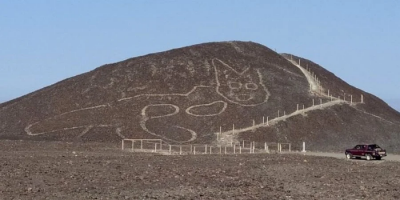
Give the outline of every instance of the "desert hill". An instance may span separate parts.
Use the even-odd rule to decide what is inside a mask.
[[[263,142],[290,142],[298,145],[304,140],[310,150],[340,150],[360,142],[375,142],[384,146],[390,151],[400,152],[400,114],[378,98],[351,86],[322,67],[308,60],[289,54],[279,54],[255,42],[226,42],[206,43],[138,57],[112,64],[105,65],[91,71],[68,79],[0,105],[0,139],[58,140],[67,141],[87,141],[120,142],[121,138],[146,138],[162,139],[169,143],[192,143],[223,144],[231,141],[248,140]]]

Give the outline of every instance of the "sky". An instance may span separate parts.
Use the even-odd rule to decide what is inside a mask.
[[[28,1],[0,0],[0,102],[5,102],[58,82],[64,79],[90,71],[104,64],[117,62],[129,58],[191,45],[208,42],[239,40],[256,42],[282,53],[289,53],[309,59],[330,71],[343,80],[356,87],[379,97],[400,111],[400,11],[400,1],[396,0],[375,1],[371,0],[336,0],[332,1],[310,0],[305,1],[273,0],[92,0],[81,1],[69,0],[42,0]]]

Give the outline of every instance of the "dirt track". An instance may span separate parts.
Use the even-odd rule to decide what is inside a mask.
[[[329,157],[313,156],[298,154],[211,155],[169,156],[123,152],[119,149],[119,145],[94,143],[87,144],[77,143],[0,141],[0,199],[182,199],[336,199],[400,199],[400,170],[399,163],[386,160],[369,162],[364,160],[348,160]]]

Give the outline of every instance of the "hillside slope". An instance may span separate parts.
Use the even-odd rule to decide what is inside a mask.
[[[159,138],[171,143],[222,143],[219,132],[224,132],[232,140],[255,140],[261,142],[290,142],[299,144],[305,140],[311,149],[320,150],[337,150],[359,142],[376,142],[392,151],[400,151],[400,114],[378,98],[349,85],[315,63],[289,54],[279,54],[264,46],[251,42],[220,42],[196,45],[129,59],[121,62],[102,66],[92,71],[70,78],[14,100],[0,104],[0,139],[13,139],[119,142],[121,138]],[[265,119],[272,120],[283,115],[288,117],[277,119],[268,126],[264,126]],[[337,101],[320,109],[314,106],[336,100]],[[300,112],[304,104],[305,109],[311,107],[307,112]],[[240,132],[228,132],[233,129],[244,130]],[[313,79],[316,87],[309,87]],[[300,65],[295,64],[300,60]]]

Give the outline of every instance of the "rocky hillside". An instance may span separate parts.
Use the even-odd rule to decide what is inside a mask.
[[[121,138],[135,138],[162,139],[167,142],[176,144],[195,143],[220,144],[244,140],[263,142],[288,142],[298,145],[305,141],[309,150],[340,150],[358,143],[377,143],[391,151],[400,152],[400,114],[378,98],[351,86],[322,67],[308,60],[288,54],[279,54],[264,46],[251,42],[221,42],[196,45],[129,59],[116,63],[102,66],[94,70],[62,81],[14,100],[0,104],[0,139],[7,139],[120,142]]]

